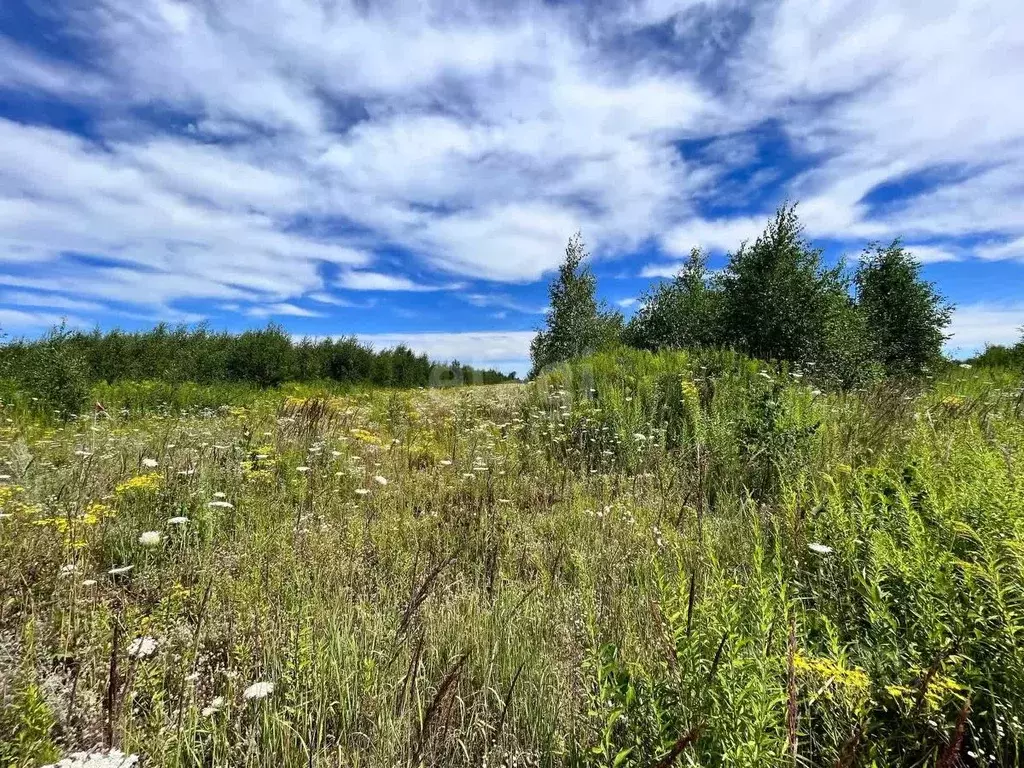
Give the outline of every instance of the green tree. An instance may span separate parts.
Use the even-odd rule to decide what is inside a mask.
[[[29,358],[25,380],[30,392],[37,398],[36,404],[50,413],[55,413],[65,420],[77,413],[87,402],[89,395],[90,379],[86,357],[75,344],[74,334],[63,323],[58,327],[52,329],[42,341],[35,346]]]
[[[234,380],[252,382],[262,387],[275,386],[292,377],[294,359],[291,340],[281,327],[270,324],[266,329],[246,331],[235,339],[228,360],[228,370]]]
[[[928,281],[920,276],[920,263],[896,240],[886,247],[872,245],[865,253],[857,270],[855,279],[859,305],[874,345],[875,355],[890,375],[911,376],[919,374],[923,368],[939,360],[946,337],[944,330],[950,324],[952,308]]]
[[[631,346],[642,349],[656,350],[663,348],[695,348],[721,345],[721,316],[722,294],[717,284],[710,281],[707,266],[707,253],[695,247],[680,272],[669,282],[660,284],[642,298],[641,306],[627,325],[624,334],[624,341]]]
[[[723,341],[759,359],[795,362],[818,362],[829,356],[830,337],[837,338],[835,324],[848,314],[849,296],[843,265],[828,270],[822,265],[822,250],[813,248],[805,239],[794,205],[783,205],[753,245],[744,243],[730,257],[727,268],[721,279]]]
[[[546,366],[571,359],[615,344],[620,337],[623,321],[622,314],[611,310],[596,298],[596,279],[590,269],[583,264],[587,255],[581,235],[578,231],[569,241],[556,278],[549,287],[550,307],[546,317],[546,328],[538,333],[531,344],[532,376],[536,375]]]

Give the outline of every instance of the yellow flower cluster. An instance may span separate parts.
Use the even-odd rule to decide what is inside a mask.
[[[379,446],[383,444],[381,439],[369,431],[359,428],[350,429],[350,434],[358,440],[362,442]]]
[[[270,482],[273,478],[273,470],[276,464],[273,446],[264,445],[255,449],[252,459],[241,462],[243,480],[259,484]]]
[[[42,509],[39,505],[29,503],[20,498],[25,489],[21,486],[13,485],[15,486],[0,486],[0,510],[8,514],[21,515],[29,515],[38,514]]]
[[[870,686],[870,678],[864,671],[856,667],[847,667],[827,657],[810,657],[798,654],[794,658],[794,668],[799,673],[810,675],[824,681],[829,681],[854,691],[866,691]]]
[[[148,493],[156,490],[162,485],[163,477],[160,473],[154,472],[134,477],[119,484],[115,489],[115,493],[120,496],[136,493]]]

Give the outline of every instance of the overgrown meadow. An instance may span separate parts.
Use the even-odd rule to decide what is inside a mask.
[[[842,394],[818,391],[814,371],[772,368],[731,353],[650,353],[619,349],[553,370],[531,384],[428,390],[378,390],[342,396],[253,391],[222,407],[160,407],[149,399],[53,425],[9,404],[0,413],[0,566],[0,765],[36,766],[80,749],[120,748],[150,766],[527,766],[1020,765],[1024,760],[1024,402],[1021,379],[997,369],[947,369],[912,387],[888,383]]]

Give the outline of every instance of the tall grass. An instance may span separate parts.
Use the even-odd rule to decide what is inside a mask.
[[[533,384],[436,391],[368,391],[316,398],[313,392],[263,392],[219,410],[197,393],[191,407],[116,410],[56,428],[10,408],[0,434],[3,468],[0,568],[0,764],[33,765],[74,749],[110,745],[145,756],[148,765],[955,765],[1016,765],[1024,754],[1024,583],[1024,423],[1020,380],[1008,374],[954,369],[919,389],[890,385],[842,395],[817,392],[812,371],[778,370],[729,353],[651,355],[626,349],[553,370]],[[245,699],[244,690],[258,680],[274,683],[268,697]],[[156,639],[153,655],[131,653],[142,636]],[[145,530],[163,534],[155,548],[139,544]]]

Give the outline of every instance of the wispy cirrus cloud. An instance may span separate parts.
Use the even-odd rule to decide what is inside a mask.
[[[1024,7],[1013,0],[916,4],[845,0],[625,0],[587,5],[396,0],[386,4],[308,0],[97,0],[91,3],[55,0],[42,13],[0,19],[0,276],[11,289],[49,291],[105,310],[195,316],[232,304],[249,317],[272,308],[298,319],[359,307],[376,292],[402,293],[409,317],[429,315],[446,291],[462,288],[508,319],[532,308],[515,290],[543,278],[559,261],[567,236],[581,227],[598,261],[625,259],[624,275],[667,276],[694,245],[722,254],[756,235],[781,199],[798,200],[808,233],[855,254],[865,242],[904,235],[922,261],[935,265],[972,264],[1007,276],[1024,234],[1024,107],[1007,97],[1024,74]]]

